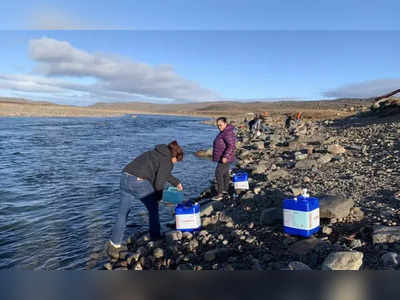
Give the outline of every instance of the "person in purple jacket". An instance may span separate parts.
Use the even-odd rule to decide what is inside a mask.
[[[214,140],[213,145],[213,161],[217,162],[217,166],[215,171],[215,175],[217,184],[217,195],[213,197],[213,200],[219,201],[223,199],[223,194],[228,192],[229,184],[230,180],[229,173],[230,164],[235,161],[235,137],[234,126],[227,124],[227,121],[225,117],[219,117],[217,120],[217,125],[220,132]]]

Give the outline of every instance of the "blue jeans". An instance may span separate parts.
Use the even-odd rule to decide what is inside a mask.
[[[146,180],[137,180],[137,176],[129,175],[124,172],[121,176],[120,185],[120,200],[119,211],[116,223],[114,224],[111,241],[115,244],[121,244],[123,239],[127,217],[131,208],[132,200],[137,199],[143,203],[147,209],[149,214],[150,237],[156,237],[160,235],[159,206],[158,200],[155,192],[151,184]]]

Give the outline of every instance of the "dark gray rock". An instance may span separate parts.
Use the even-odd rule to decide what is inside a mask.
[[[320,197],[320,218],[326,218],[333,219],[331,218],[341,219],[346,217],[349,215],[351,207],[354,205],[354,200],[350,198],[346,198],[342,196],[338,195],[327,195]]]
[[[288,269],[294,271],[308,271],[313,270],[310,267],[303,263],[298,261],[293,261],[288,264]]]

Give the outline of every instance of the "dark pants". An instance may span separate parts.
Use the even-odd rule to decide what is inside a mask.
[[[228,163],[224,164],[222,163],[218,163],[215,171],[215,175],[217,184],[216,188],[218,193],[221,193],[225,191],[228,192],[230,180],[229,173],[230,164]]]
[[[113,229],[112,237],[111,239],[114,244],[121,244],[126,226],[126,221],[131,208],[132,200],[136,198],[142,202],[148,210],[149,218],[149,231],[151,237],[156,237],[160,235],[159,206],[156,195],[152,186],[147,180],[137,180],[137,177],[124,173],[121,175],[120,188],[120,204],[118,217]]]

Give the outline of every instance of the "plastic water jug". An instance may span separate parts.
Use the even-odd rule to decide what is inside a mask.
[[[196,203],[185,203],[183,204],[178,204],[175,210],[176,225],[176,229],[183,232],[186,231],[195,231],[200,230],[201,226],[200,211],[200,204]]]
[[[249,189],[248,178],[248,174],[244,172],[240,172],[242,173],[238,173],[234,174],[233,178],[234,188],[237,189]]]
[[[176,187],[169,187],[163,190],[162,200],[168,203],[179,204],[183,202],[184,200],[184,195],[183,191],[179,191]]]
[[[289,234],[302,236],[304,237],[308,237],[315,233],[319,231],[320,226],[319,205],[319,199],[314,197],[310,197],[307,193],[307,189],[304,189],[302,195],[289,199],[285,199],[283,202],[283,209],[284,231]]]

